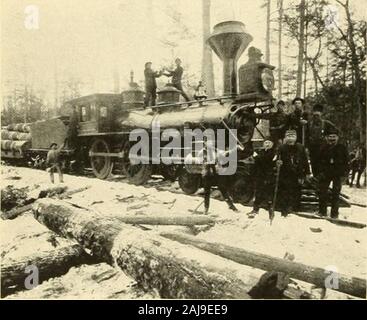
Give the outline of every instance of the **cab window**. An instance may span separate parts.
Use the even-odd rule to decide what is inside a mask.
[[[91,110],[90,105],[82,105],[81,108],[81,121],[83,122],[92,120],[91,119]]]
[[[108,111],[106,106],[100,106],[100,119],[107,119],[107,113]]]

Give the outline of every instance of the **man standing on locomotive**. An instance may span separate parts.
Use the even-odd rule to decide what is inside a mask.
[[[284,144],[281,145],[279,149],[279,160],[277,160],[277,164],[281,166],[279,180],[279,205],[282,216],[286,217],[289,213],[298,211],[300,202],[301,190],[301,186],[304,182],[304,178],[309,179],[311,175],[305,147],[301,144],[297,142],[297,132],[294,130],[287,130],[285,134]]]
[[[172,77],[172,84],[176,89],[180,90],[182,95],[186,101],[190,101],[190,100],[188,96],[183,89],[182,84],[182,77],[184,70],[182,66],[181,65],[182,61],[178,58],[175,60],[176,66],[175,70],[167,70],[166,69],[167,73],[163,74],[169,77]]]
[[[146,107],[150,106],[154,106],[156,103],[156,91],[157,87],[156,78],[160,77],[162,74],[162,72],[153,71],[152,68],[152,62],[147,62],[145,65],[144,76],[145,74],[145,97],[144,101]]]

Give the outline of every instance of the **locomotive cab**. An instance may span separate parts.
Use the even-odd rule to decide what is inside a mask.
[[[75,106],[77,114],[79,125],[78,136],[87,136],[99,133],[112,132],[116,130],[116,124],[114,120],[121,105],[121,95],[117,94],[95,94],[68,101],[68,105]]]

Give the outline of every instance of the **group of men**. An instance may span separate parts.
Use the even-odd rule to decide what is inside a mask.
[[[331,218],[338,218],[339,212],[339,199],[342,183],[348,174],[348,155],[346,147],[339,142],[339,131],[334,124],[323,118],[323,106],[319,104],[314,105],[312,114],[305,113],[303,98],[294,98],[293,103],[295,110],[290,114],[286,114],[284,110],[285,105],[284,101],[279,101],[272,111],[265,115],[258,115],[257,117],[269,120],[270,128],[270,136],[264,139],[264,148],[255,155],[255,170],[256,184],[255,199],[253,209],[248,215],[252,218],[258,213],[261,206],[269,210],[272,215],[275,205],[279,208],[283,217],[299,210],[301,195],[301,189],[305,181],[311,182],[312,175],[316,182],[319,199],[319,215],[327,216],[328,190],[332,182],[331,213]],[[311,169],[309,165],[308,154],[311,164]]]
[[[179,90],[186,101],[190,100],[188,96],[183,89],[182,84],[182,77],[184,70],[182,66],[181,67],[182,62],[178,57],[175,61],[176,67],[173,71],[166,68],[164,68],[160,71],[154,71],[152,68],[152,62],[147,62],[145,65],[144,75],[145,77],[145,106],[154,106],[156,103],[156,99],[157,93],[156,95],[157,86],[156,79],[164,75],[168,77],[172,77],[172,84],[175,88]]]

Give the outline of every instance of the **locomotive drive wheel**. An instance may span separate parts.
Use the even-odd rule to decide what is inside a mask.
[[[150,178],[152,174],[152,166],[149,164],[132,164],[129,158],[129,153],[131,145],[129,141],[127,141],[124,145],[122,149],[123,154],[124,154],[122,162],[122,166],[123,172],[126,176],[128,178],[129,182],[135,185],[142,185],[146,183]]]
[[[193,194],[199,189],[201,182],[201,176],[196,174],[192,174],[183,169],[180,174],[178,180],[178,182],[180,187],[184,192],[184,193],[189,195]]]
[[[98,156],[91,156],[90,159],[91,164],[93,172],[96,177],[100,179],[105,179],[111,174],[113,167],[113,162],[111,158],[112,157],[100,155]],[[101,139],[98,139],[94,140],[91,146],[90,151],[94,153],[111,153],[110,148],[108,144],[105,140]]]
[[[179,165],[175,165],[173,164],[171,165],[161,165],[160,168],[160,173],[164,178],[164,179],[172,182],[176,181],[179,169]]]

